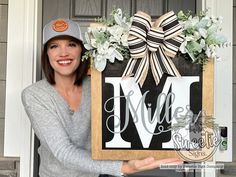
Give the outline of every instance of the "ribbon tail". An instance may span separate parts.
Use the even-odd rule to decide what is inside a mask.
[[[135,81],[140,84],[141,88],[142,87],[147,76],[149,67],[149,56],[148,54],[142,59],[141,60],[141,61],[134,77],[135,77]]]
[[[178,77],[182,77],[181,76],[179,72],[175,66],[173,62],[165,53],[162,48],[162,47],[159,48],[160,56],[160,63],[161,61],[165,70],[164,71],[164,72],[170,75]]]
[[[134,67],[137,61],[137,59],[130,58],[130,60],[129,60],[125,69],[122,76],[122,79],[124,79],[124,78],[132,76],[133,74]]]
[[[150,56],[150,64],[153,77],[155,81],[156,85],[158,85],[163,74],[163,70],[162,69],[156,53],[152,52]]]

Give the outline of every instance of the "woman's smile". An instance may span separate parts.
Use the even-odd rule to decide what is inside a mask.
[[[62,66],[66,66],[70,65],[73,61],[72,59],[59,59],[61,60],[57,60],[57,63]]]
[[[74,76],[76,70],[80,64],[81,56],[82,49],[79,43],[78,43],[71,37],[59,37],[55,39],[50,40],[48,45],[47,52],[49,59],[50,64],[52,67],[54,71],[55,77],[68,76]]]

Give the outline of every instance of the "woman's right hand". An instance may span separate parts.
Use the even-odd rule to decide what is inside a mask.
[[[183,161],[178,158],[171,158],[161,159],[157,160],[152,157],[149,157],[142,160],[136,160],[124,161],[121,170],[121,172],[125,174],[131,174],[143,171],[154,169],[160,167],[161,164],[178,165],[183,163]]]

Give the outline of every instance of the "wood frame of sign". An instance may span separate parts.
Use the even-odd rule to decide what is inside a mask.
[[[125,130],[121,132],[115,133],[116,126],[114,112],[117,111],[114,105],[119,104],[118,108],[119,120],[118,130],[121,130],[125,125],[123,117],[127,116],[126,111],[126,99],[121,95],[127,95],[127,93],[119,82],[127,62],[127,61],[120,62],[116,61],[112,64],[108,63],[105,70],[101,73],[94,69],[91,70],[91,92],[92,96],[91,100],[92,108],[92,158],[96,160],[121,160],[140,159],[151,156],[159,159],[171,157],[180,157],[174,148],[168,148],[168,141],[170,144],[172,134],[171,131],[158,134],[162,129],[157,129],[162,123],[164,128],[171,126],[167,122],[157,123],[154,129],[150,130],[153,134],[157,133],[157,135],[152,135],[144,134],[144,139],[140,138],[142,133],[137,130],[139,126],[135,126],[132,110],[128,110],[130,118]],[[191,81],[191,85],[187,83],[188,87],[185,91],[184,86],[179,87],[177,83],[183,81],[181,80],[173,81],[171,76],[165,75],[161,80],[160,84],[156,87],[150,71],[143,86],[144,87],[139,87],[143,96],[146,93],[146,97],[143,99],[148,110],[152,118],[153,118],[155,107],[157,110],[157,103],[151,103],[157,99],[156,92],[162,93],[168,81],[171,83],[168,88],[168,92],[175,90],[179,91],[181,97],[178,97],[178,93],[175,93],[176,100],[180,99],[185,101],[185,97],[189,98],[190,109],[197,114],[199,110],[204,110],[207,115],[213,115],[214,92],[214,64],[211,59],[203,68],[199,65],[191,63],[183,58],[174,58],[173,60],[183,79],[187,82],[190,77],[195,78],[195,81]],[[168,111],[164,110],[172,115],[174,104],[168,103],[170,105],[171,109],[165,106]],[[160,114],[163,118],[164,105],[161,113]],[[135,121],[141,121],[138,116]],[[118,90],[115,91],[115,87],[119,87]],[[142,89],[149,90],[148,93]],[[114,101],[118,98],[118,102]],[[146,139],[150,136],[146,143]],[[184,97],[183,94],[187,94]],[[137,100],[138,103],[141,100]]]

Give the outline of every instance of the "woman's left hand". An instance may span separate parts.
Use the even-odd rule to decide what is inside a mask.
[[[171,158],[161,159],[157,160],[152,157],[149,157],[142,160],[131,160],[123,163],[122,167],[121,172],[125,174],[130,174],[139,172],[154,169],[160,167],[161,164],[174,165],[178,165],[183,163],[183,161],[178,158]]]

